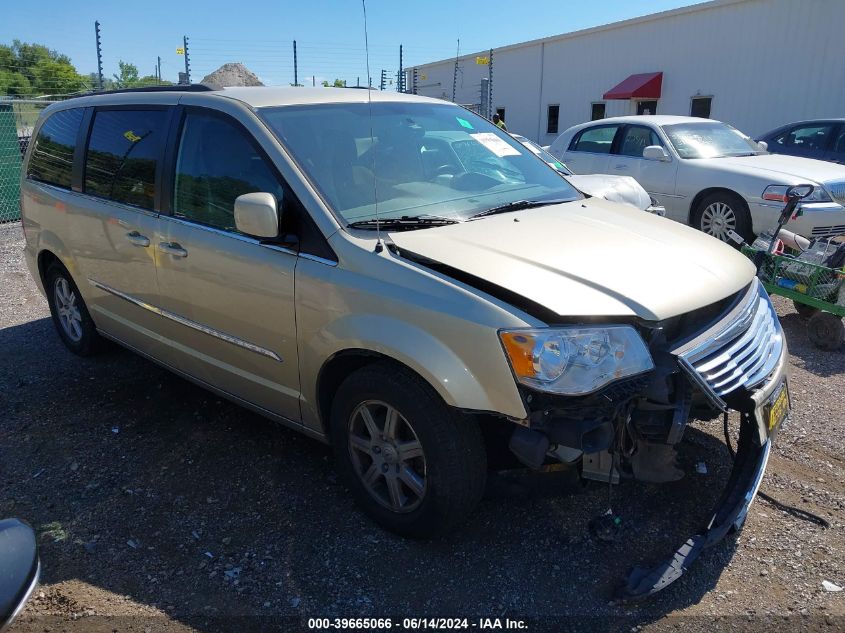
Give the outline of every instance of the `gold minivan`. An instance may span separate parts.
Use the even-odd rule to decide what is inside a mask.
[[[775,311],[750,262],[726,244],[669,220],[582,194],[520,143],[480,116],[449,102],[367,89],[182,87],[107,92],[57,103],[44,110],[27,152],[22,179],[22,212],[28,264],[48,301],[58,334],[74,354],[91,355],[105,338],[114,341],[233,401],[334,446],[340,473],[362,507],[380,524],[401,534],[422,537],[444,532],[467,517],[483,494],[487,469],[564,463],[591,480],[665,482],[683,476],[674,459],[688,419],[714,420],[732,409],[742,412],[737,458],[728,486],[708,525],[651,574],[629,579],[628,594],[641,595],[666,586],[705,547],[741,525],[763,475],[773,435],[789,411],[785,342]]]

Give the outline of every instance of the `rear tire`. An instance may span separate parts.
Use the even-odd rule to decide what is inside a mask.
[[[45,276],[45,289],[53,323],[62,341],[71,352],[80,356],[88,356],[97,352],[100,348],[102,341],[91,318],[80,292],[67,270],[57,262],[49,266]]]
[[[797,301],[793,301],[795,309],[799,316],[805,319],[808,319],[820,311],[818,309],[809,305],[801,303]]]
[[[331,412],[331,433],[339,474],[362,508],[380,525],[403,536],[429,538],[446,532],[467,518],[482,497],[486,478],[486,456],[482,436],[475,420],[448,407],[430,386],[410,371],[388,362],[378,362],[354,372],[341,384],[334,397]]]
[[[830,351],[835,351],[839,349],[845,341],[845,325],[840,317],[830,313],[819,311],[808,320],[808,335],[813,344],[822,349]]]
[[[743,237],[749,243],[753,242],[753,237],[751,218],[747,205],[743,199],[736,194],[726,191],[719,191],[706,196],[701,200],[692,214],[691,223],[693,227],[724,242],[733,244],[728,235],[728,230],[733,230]]]

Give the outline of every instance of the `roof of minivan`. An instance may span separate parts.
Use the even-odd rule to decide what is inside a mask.
[[[371,90],[354,88],[300,87],[231,87],[208,93],[236,99],[256,108],[274,106],[322,103],[367,103],[369,92],[372,102],[414,101],[419,102],[444,102],[436,99],[392,91]]]
[[[206,97],[212,99],[223,97],[239,101],[253,108],[276,106],[329,103],[367,103],[369,91],[372,102],[432,102],[445,103],[440,100],[421,96],[391,91],[371,90],[354,88],[302,87],[237,87],[198,91],[192,90],[180,91],[175,86],[165,91],[153,90],[139,90],[106,92],[102,94],[93,93],[76,98],[84,101],[86,105],[96,105],[101,102],[116,103],[155,103],[164,100],[170,101],[184,94],[193,97]]]

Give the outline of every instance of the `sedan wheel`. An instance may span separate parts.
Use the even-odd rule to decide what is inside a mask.
[[[712,203],[705,208],[702,214],[700,224],[700,230],[725,242],[729,242],[729,231],[737,231],[737,219],[736,214],[733,209],[724,202],[718,201]]]
[[[378,503],[394,512],[403,513],[414,511],[422,502],[426,491],[426,462],[421,443],[410,423],[393,407],[381,401],[367,401],[359,405],[351,415],[349,433],[349,452],[356,473],[367,491]]]

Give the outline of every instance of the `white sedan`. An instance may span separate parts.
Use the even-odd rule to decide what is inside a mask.
[[[628,176],[611,175],[607,174],[585,175],[576,175],[545,149],[536,143],[525,137],[517,134],[510,134],[518,141],[560,173],[578,190],[590,196],[624,204],[661,216],[665,216],[665,209],[656,202],[635,179]]]
[[[729,125],[718,121],[684,116],[647,115],[610,118],[578,125],[568,129],[551,144],[550,152],[577,174],[612,174],[633,176],[666,210],[666,216],[691,225],[726,242],[731,229],[751,241],[752,236],[774,227],[785,202],[785,190],[792,185],[807,183],[815,185],[813,194],[801,204],[804,213],[790,223],[790,229],[808,237],[832,236],[845,233],[845,166],[806,158],[769,154],[763,146]]]

